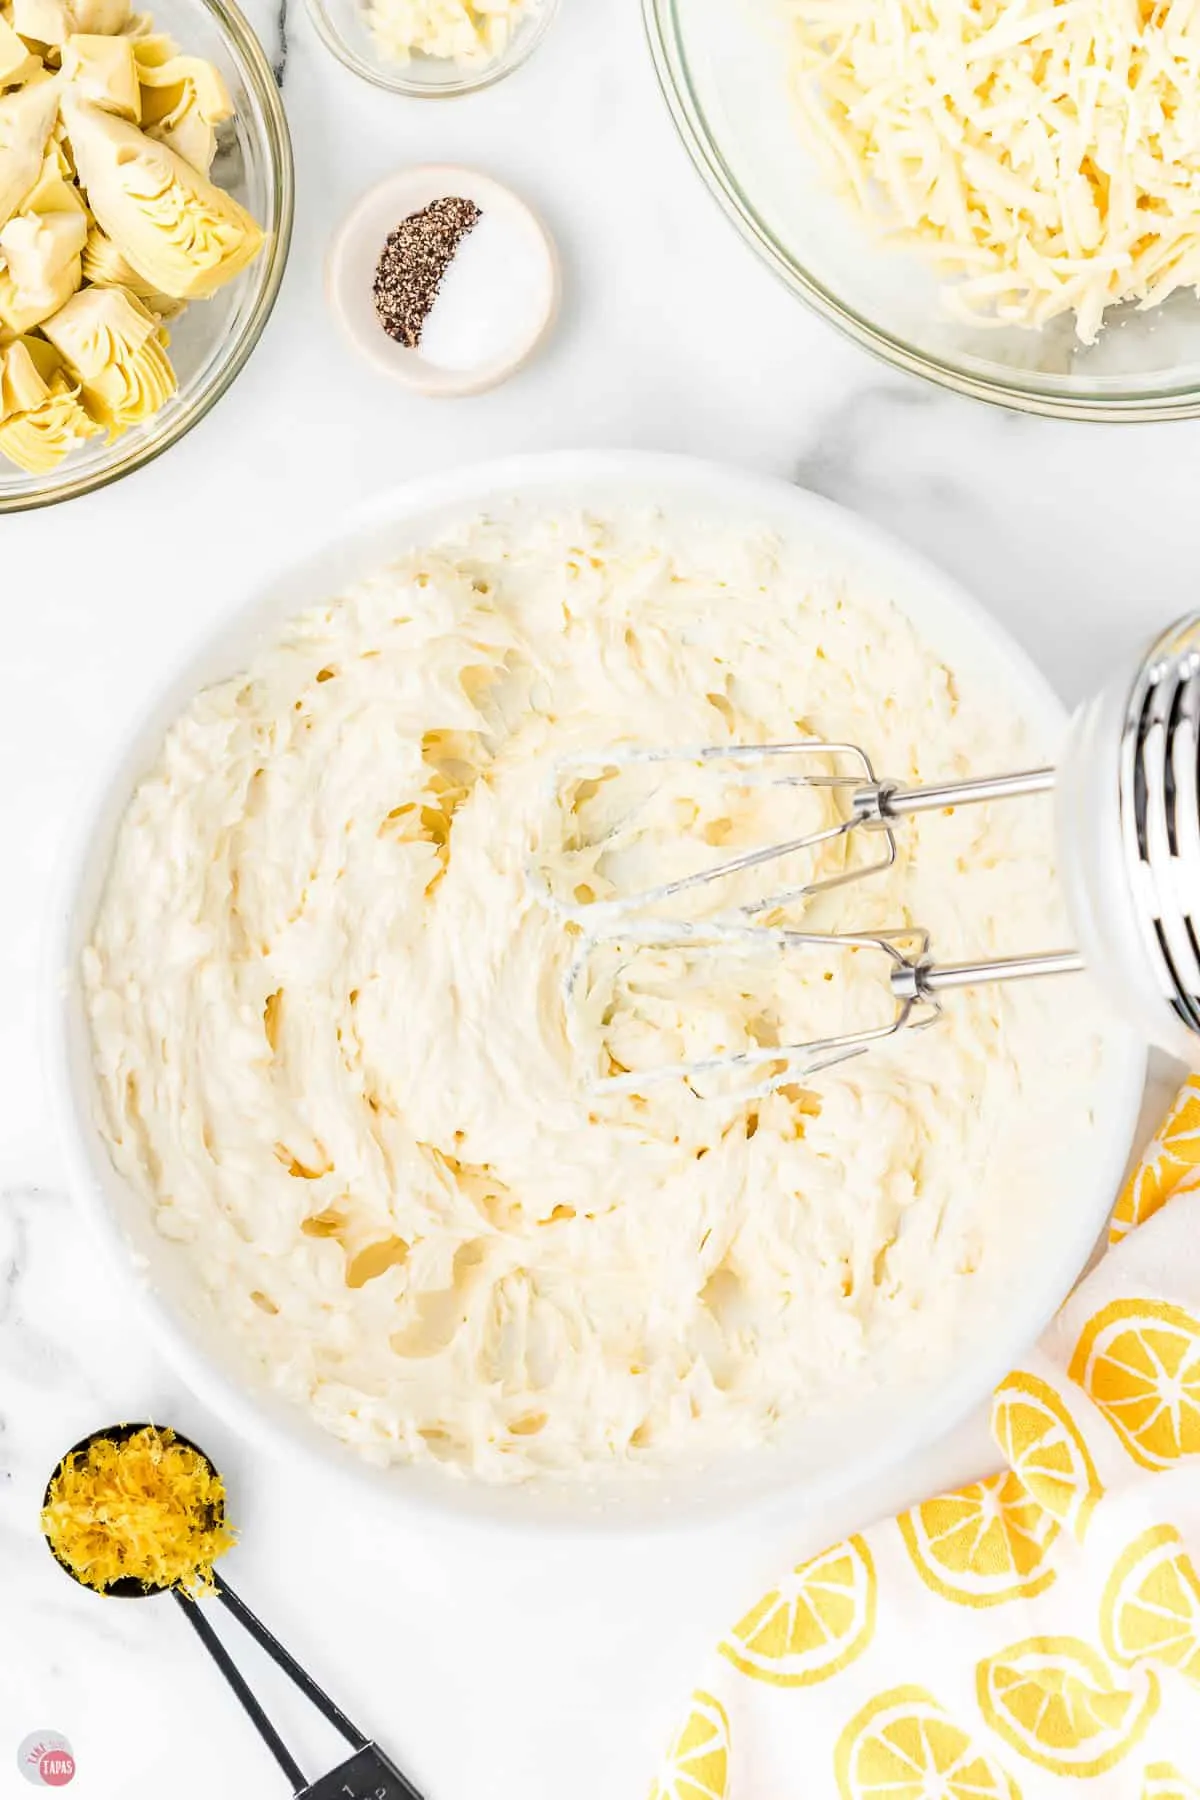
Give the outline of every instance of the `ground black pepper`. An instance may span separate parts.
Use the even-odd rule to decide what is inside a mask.
[[[435,300],[444,277],[464,237],[474,228],[483,214],[472,200],[446,195],[406,218],[387,238],[377,266],[373,286],[376,315],[388,335],[411,350],[418,347],[423,326]]]

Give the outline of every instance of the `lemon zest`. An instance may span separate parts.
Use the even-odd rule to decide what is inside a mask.
[[[132,1578],[156,1589],[178,1587],[191,1594],[213,1590],[213,1564],[236,1540],[224,1520],[225,1485],[200,1453],[167,1430],[149,1425],[122,1442],[101,1438],[69,1454],[52,1479],[41,1523],[54,1553],[83,1584],[102,1591],[119,1579]]]

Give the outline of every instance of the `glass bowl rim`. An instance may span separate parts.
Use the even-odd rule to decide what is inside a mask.
[[[413,98],[433,100],[448,100],[479,92],[494,85],[523,66],[543,40],[559,10],[560,0],[541,0],[539,12],[531,17],[524,41],[518,41],[518,55],[507,52],[476,70],[434,86],[405,76],[399,64],[395,74],[389,74],[381,61],[373,61],[359,55],[348,43],[336,26],[326,0],[307,0],[308,14],[325,48],[349,71],[382,91]]]
[[[266,273],[250,313],[227,353],[196,393],[182,405],[160,434],[130,444],[126,452],[59,485],[34,493],[6,493],[0,487],[0,515],[52,506],[101,489],[152,462],[172,447],[211,411],[239,375],[259,341],[276,302],[288,259],[294,215],[294,164],[290,133],[280,93],[264,47],[234,0],[196,0],[214,18],[222,35],[234,45],[247,83],[261,107],[265,122],[264,141],[274,201],[274,215],[267,223]]]
[[[1010,381],[982,375],[918,349],[855,311],[814,278],[783,246],[763,220],[726,161],[692,83],[680,25],[677,0],[642,0],[643,22],[658,83],[676,131],[707,190],[746,241],[788,289],[842,333],[888,365],[923,378],[960,395],[1019,412],[1077,421],[1111,423],[1165,422],[1200,417],[1200,366],[1190,382],[1154,392],[1135,388],[1102,390]]]

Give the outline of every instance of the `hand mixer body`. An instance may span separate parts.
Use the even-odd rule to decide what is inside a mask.
[[[1200,748],[1200,615],[1191,615],[1164,633],[1143,659],[1134,680],[1119,679],[1075,713],[1060,764],[1055,796],[1059,862],[1066,903],[1086,966],[1119,1013],[1151,1043],[1193,1066],[1200,1066],[1200,812],[1197,765]]]

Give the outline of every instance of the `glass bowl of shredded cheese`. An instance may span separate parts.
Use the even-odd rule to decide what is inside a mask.
[[[392,92],[418,97],[449,98],[464,95],[492,85],[524,64],[550,28],[559,0],[309,0],[310,15],[325,45],[347,68],[375,85]]]
[[[860,0],[850,9],[833,0],[642,0],[658,75],[676,126],[708,187],[744,237],[795,293],[850,336],[889,362],[963,393],[1029,412],[1099,420],[1186,417],[1200,410],[1200,33],[1172,8],[1114,8],[1097,0],[1039,6],[1020,0]]]

